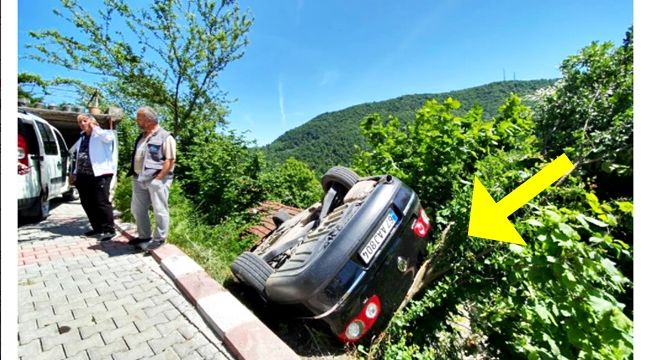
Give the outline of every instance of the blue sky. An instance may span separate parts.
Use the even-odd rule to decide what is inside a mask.
[[[230,105],[229,126],[261,145],[269,143],[282,134],[324,112],[339,110],[359,103],[384,100],[406,94],[443,92],[476,86],[504,79],[524,80],[560,77],[558,66],[562,60],[593,41],[612,41],[618,46],[633,19],[632,0],[548,1],[474,1],[450,0],[401,2],[395,1],[240,1],[241,7],[254,13],[255,21],[249,35],[250,43],[243,58],[229,65],[220,76],[220,86],[235,102]],[[47,0],[19,0],[18,5],[18,56],[25,55],[24,45],[29,42],[26,31],[55,28],[65,33],[71,29],[65,22],[50,13],[59,2]],[[71,76],[63,69],[18,58],[18,70],[38,73],[46,79],[57,75]]]

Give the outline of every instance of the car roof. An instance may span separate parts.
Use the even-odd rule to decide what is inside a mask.
[[[21,109],[20,108],[17,112],[18,117],[25,120],[41,121],[49,124],[46,120],[36,115]]]

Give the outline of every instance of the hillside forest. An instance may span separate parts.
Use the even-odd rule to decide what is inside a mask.
[[[525,103],[532,104],[534,93],[553,84],[556,80],[541,80],[519,81],[513,80],[492,83],[467,89],[435,94],[420,94],[406,95],[387,100],[357,105],[341,110],[321,114],[302,125],[288,131],[268,145],[262,147],[269,161],[273,163],[280,163],[292,157],[305,163],[320,176],[334,165],[350,166],[357,148],[368,149],[368,143],[361,132],[360,126],[361,120],[369,114],[377,114],[383,117],[391,115],[405,122],[413,121],[417,110],[421,108],[427,100],[436,99],[439,103],[451,97],[459,101],[461,105],[455,112],[460,115],[470,110],[475,104],[482,107],[485,118],[491,118],[497,114],[498,109],[511,93],[517,93]]]
[[[499,82],[469,90],[433,95],[409,95],[382,102],[365,104],[321,115],[262,149],[228,128],[225,97],[216,80],[223,67],[243,56],[252,19],[232,1],[194,0],[158,2],[140,16],[123,0],[112,0],[96,19],[76,1],[64,0],[57,14],[91,39],[87,44],[51,30],[29,33],[39,44],[34,45],[32,59],[72,69],[90,70],[105,77],[101,107],[119,106],[128,114],[119,127],[120,164],[130,164],[130,150],[139,131],[131,117],[139,105],[148,104],[159,110],[164,128],[173,130],[178,142],[178,157],[170,199],[171,225],[168,240],[179,247],[219,281],[231,281],[230,264],[242,252],[250,248],[255,240],[244,231],[258,219],[248,210],[265,199],[303,208],[321,199],[320,175],[331,165],[347,165],[361,175],[386,173],[398,177],[415,190],[432,221],[434,240],[429,246],[430,282],[402,311],[398,312],[384,332],[351,349],[349,354],[362,358],[421,359],[629,359],[633,353],[633,75],[633,30],[627,30],[621,44],[592,42],[560,63],[560,79],[523,82]],[[564,152],[574,164],[573,170],[509,217],[527,243],[526,247],[467,236],[474,176],[478,176],[494,199],[502,198]],[[126,221],[133,221],[130,211],[131,181],[125,176],[128,166],[121,166],[114,203]],[[138,39],[159,38],[153,53],[118,34],[133,29]],[[21,89],[39,77],[22,75]],[[115,27],[113,20],[122,17],[130,28]],[[208,9],[196,14],[180,11],[187,8]],[[159,62],[153,60],[156,54],[173,54]],[[179,31],[178,24],[186,24],[192,31]]]

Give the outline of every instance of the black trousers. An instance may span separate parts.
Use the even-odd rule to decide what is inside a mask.
[[[113,175],[111,174],[96,177],[91,175],[78,174],[75,183],[78,190],[82,207],[87,215],[93,230],[104,232],[114,232],[114,227],[113,210],[109,198],[110,183]]]

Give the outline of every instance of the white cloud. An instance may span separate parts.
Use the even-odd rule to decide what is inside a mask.
[[[283,128],[286,128],[287,123],[286,120],[286,116],[284,107],[284,103],[283,86],[282,81],[279,81],[278,84],[279,102],[281,121],[281,125],[282,123]]]
[[[322,86],[330,84],[336,83],[340,77],[340,73],[338,71],[334,70],[326,70],[328,71],[324,71],[321,75],[321,79],[318,86]]]

